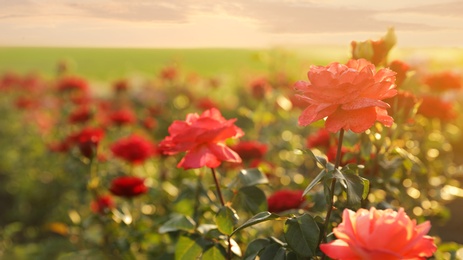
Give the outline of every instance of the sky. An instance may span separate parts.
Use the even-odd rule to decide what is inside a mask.
[[[201,47],[260,47],[317,45],[323,44],[336,45],[348,45],[352,40],[361,41],[369,39],[378,39],[385,34],[389,27],[394,27],[398,40],[398,45],[404,47],[463,47],[463,0],[390,0],[386,1],[368,0],[195,0],[7,0],[0,0],[0,46],[53,46],[118,47],[192,48]]]

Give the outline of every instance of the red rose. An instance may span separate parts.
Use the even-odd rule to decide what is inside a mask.
[[[141,125],[145,128],[149,130],[150,130],[154,129],[157,125],[157,121],[153,118],[149,116],[145,117],[141,122]]]
[[[176,79],[178,76],[178,71],[176,67],[166,67],[161,70],[160,75],[162,79],[170,81]]]
[[[68,121],[71,123],[85,123],[91,119],[93,115],[91,109],[87,106],[80,106],[70,113]]]
[[[92,201],[90,206],[92,211],[95,213],[102,214],[106,213],[107,212],[111,209],[114,208],[115,204],[113,198],[109,195],[105,195],[99,197],[95,200]]]
[[[75,76],[69,76],[63,78],[59,80],[58,85],[58,90],[62,92],[82,92],[86,93],[89,91],[89,87],[87,82],[85,79]]]
[[[319,130],[314,134],[307,137],[307,147],[310,148],[315,148],[313,147],[322,148],[329,148],[330,146],[330,133],[325,129],[323,128]]]
[[[129,109],[119,109],[121,110],[112,111],[108,116],[111,124],[113,124],[119,126],[125,125],[132,124],[136,122],[136,117],[133,111]]]
[[[267,93],[268,93],[271,91],[271,87],[266,78],[256,78],[258,79],[253,80],[250,84],[252,96],[257,99],[263,99]]]
[[[389,64],[389,68],[393,71],[397,73],[396,76],[396,83],[397,87],[400,87],[406,78],[406,74],[408,70],[409,72],[410,67],[409,65],[399,60],[394,60]]]
[[[198,107],[200,109],[205,110],[213,108],[218,108],[218,105],[212,100],[208,98],[202,98],[196,101],[196,107]]]
[[[461,75],[447,71],[443,71],[445,72],[442,72],[426,76],[424,79],[424,83],[429,86],[430,89],[434,91],[441,92],[449,90],[456,90],[461,89],[462,85],[462,79]]]
[[[236,119],[226,120],[221,114],[219,110],[214,108],[205,111],[200,115],[195,113],[188,114],[185,121],[174,121],[168,130],[170,135],[165,138],[160,144],[160,148],[164,154],[171,155],[181,152],[186,152],[185,158],[184,156],[177,166],[186,169],[200,168],[204,166],[215,168],[219,166],[222,161],[240,163],[241,159],[237,153],[225,145],[225,141],[229,138],[238,138],[244,135],[241,129],[234,125]]]
[[[389,114],[395,118],[400,117],[404,117],[402,118],[406,120],[410,119],[411,114],[418,100],[413,93],[405,91],[398,91],[398,93],[395,97],[383,100],[392,106],[388,109],[388,114]]]
[[[146,193],[148,189],[145,185],[144,183],[144,179],[136,177],[128,176],[122,176],[124,177],[119,177],[113,180],[111,184],[110,191],[113,195],[129,198],[135,197],[142,194]]]
[[[326,67],[322,66],[312,66],[308,74],[309,82],[300,81],[295,84],[295,88],[301,92],[300,97],[308,103],[308,107],[304,110],[299,118],[299,125],[305,126],[326,117],[325,128],[329,131],[335,133],[341,129],[348,130],[358,133],[366,131],[377,121],[381,122],[386,126],[391,126],[393,122],[393,118],[387,115],[387,109],[390,106],[382,100],[396,95],[395,84],[395,72],[388,69],[382,69],[377,72],[375,66],[366,60],[361,59],[359,60],[351,60],[345,65],[337,63],[332,63]]]
[[[302,197],[303,191],[299,190],[291,191],[293,190],[280,190],[271,195],[267,200],[268,204],[268,211],[273,213],[277,213],[292,209],[297,209],[305,202],[305,198]]]
[[[231,147],[231,149],[235,151],[243,160],[262,159],[267,151],[268,148],[266,144],[263,144],[256,141],[242,141],[237,144]]]
[[[438,118],[444,121],[450,121],[456,118],[457,114],[453,108],[453,103],[445,101],[437,97],[431,96],[423,96],[421,105],[418,109],[417,113],[429,118]]]
[[[115,156],[133,164],[140,164],[150,157],[154,154],[154,145],[148,140],[141,136],[134,134],[129,137],[120,139],[110,147],[111,151]]]
[[[121,80],[114,82],[113,87],[114,92],[119,93],[125,92],[127,91],[129,86],[127,81],[125,80]]]
[[[86,128],[78,132],[69,136],[68,139],[69,142],[78,146],[82,155],[88,158],[92,158],[96,150],[98,143],[103,139],[104,135],[104,130],[97,128]]]

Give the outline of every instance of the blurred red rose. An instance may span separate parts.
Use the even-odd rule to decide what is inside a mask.
[[[118,93],[122,93],[127,91],[129,86],[127,80],[121,79],[123,80],[119,80],[113,83],[113,88],[114,92]]]
[[[145,117],[141,122],[141,125],[145,128],[149,130],[150,130],[154,129],[157,125],[157,120],[150,116]]]
[[[331,144],[330,139],[330,132],[328,132],[325,128],[321,128],[314,134],[309,135],[307,138],[307,147],[310,148],[329,148]]]
[[[423,81],[432,91],[441,92],[449,90],[457,90],[461,89],[462,85],[462,76],[458,74],[448,71],[443,71],[443,72],[432,74],[425,77]]]
[[[21,77],[17,74],[13,72],[7,72],[3,74],[0,80],[0,90],[10,90],[21,84]]]
[[[394,97],[387,99],[383,100],[386,102],[391,106],[388,110],[388,113],[396,119],[400,117],[404,119],[403,120],[407,121],[411,120],[412,112],[414,108],[418,101],[418,100],[414,94],[410,92],[404,91],[399,90],[397,95]]]
[[[305,197],[302,196],[303,192],[302,190],[281,190],[274,193],[267,199],[268,205],[268,211],[273,213],[277,213],[292,209],[296,209],[300,208],[305,201]]]
[[[115,204],[113,198],[109,195],[105,195],[101,196],[92,201],[90,206],[92,211],[95,213],[100,214],[104,214],[108,212],[110,210],[115,207]]]
[[[105,133],[102,129],[98,128],[92,128],[88,127],[90,128],[85,128],[80,131],[69,136],[68,139],[71,144],[78,146],[80,151],[82,155],[88,158],[92,158],[95,155],[98,143],[103,139]]]
[[[355,163],[357,162],[356,158],[352,157],[348,158],[347,159],[345,155],[350,155],[359,153],[358,149],[352,148],[348,148],[344,146],[341,149],[341,155],[340,166],[344,166],[350,163]],[[334,145],[330,146],[326,152],[326,154],[328,161],[334,164],[336,160],[337,151],[338,143]]]
[[[110,148],[112,152],[115,156],[133,164],[141,164],[150,157],[154,155],[155,149],[154,151],[154,146],[150,141],[139,135],[134,134],[128,137],[120,139],[113,144],[112,144]]]
[[[49,150],[52,152],[63,153],[68,152],[71,147],[71,145],[68,139],[65,139],[65,140],[57,142],[49,143],[47,146],[48,150]]]
[[[22,109],[26,109],[24,110],[31,109],[35,109],[40,107],[40,104],[37,98],[21,96],[17,98],[15,104],[17,108]]]
[[[449,102],[443,100],[438,97],[430,96],[421,96],[422,102],[418,109],[417,113],[429,118],[437,118],[443,121],[450,121],[456,118],[457,116],[456,112],[453,107],[453,103]]]
[[[160,144],[160,148],[164,154],[171,155],[186,151],[186,155],[182,159],[177,166],[186,169],[200,168],[204,166],[212,168],[218,167],[223,161],[230,162],[240,163],[241,159],[237,153],[225,145],[225,141],[229,138],[238,138],[244,135],[241,129],[234,125],[236,119],[226,120],[221,114],[219,110],[213,108],[205,111],[200,115],[193,113],[188,114],[185,121],[174,121],[168,129],[170,136],[167,136]]]
[[[69,76],[62,78],[58,81],[57,86],[58,91],[67,95],[72,102],[76,104],[83,104],[87,103],[90,99],[90,91],[89,86],[86,80],[82,78],[75,76]]]
[[[391,126],[393,122],[393,118],[387,115],[387,109],[389,105],[381,100],[392,97],[398,92],[395,88],[395,72],[388,69],[381,69],[377,72],[374,65],[363,59],[358,60],[351,60],[345,65],[337,63],[332,63],[327,66],[312,66],[308,74],[310,82],[298,81],[295,85],[295,89],[303,93],[299,96],[308,103],[308,107],[304,110],[299,118],[299,125],[305,126],[326,117],[325,128],[332,133],[337,132],[341,129],[348,130],[358,133],[366,131],[377,121],[381,122],[386,126]]]
[[[178,76],[178,72],[177,68],[173,66],[169,66],[162,69],[160,73],[160,76],[162,79],[171,81],[177,78]]]
[[[263,158],[268,149],[267,145],[256,141],[242,141],[230,147],[233,150],[240,156],[242,160],[246,160],[261,159]]]
[[[410,70],[410,66],[402,61],[398,60],[395,60],[391,62],[388,67],[393,71],[397,73],[396,76],[396,84],[398,88],[400,87],[405,80],[406,78],[406,73]]]
[[[77,107],[74,111],[73,111],[70,113],[68,121],[70,122],[68,123],[85,123],[91,119],[93,115],[92,111],[91,110],[88,106],[85,105]]]
[[[196,107],[197,107],[202,110],[205,110],[213,108],[218,108],[218,106],[212,99],[208,98],[201,98],[196,101]]]
[[[115,195],[118,196],[129,198],[135,197],[145,193],[147,193],[148,189],[145,185],[144,183],[144,179],[136,177],[130,176],[123,176],[115,179],[111,182],[110,192]]]
[[[128,125],[132,124],[136,122],[136,116],[134,112],[130,109],[127,108],[118,110],[114,111],[111,111],[108,116],[108,118],[110,122],[110,124],[118,126],[127,125]]]
[[[263,99],[267,93],[269,93],[271,90],[272,89],[266,78],[262,77],[260,78],[255,79],[248,85],[250,85],[252,96],[257,99]]]

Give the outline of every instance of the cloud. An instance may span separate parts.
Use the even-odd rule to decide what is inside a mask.
[[[435,24],[417,19],[413,20],[401,19],[395,19],[397,13],[404,13],[412,11],[415,13],[430,13],[435,8],[440,11],[433,13],[435,18],[440,18],[436,15],[447,15],[446,8],[451,9],[450,13],[461,14],[463,3],[451,1],[444,4],[435,4],[436,1],[422,1],[421,6],[416,2],[412,9],[407,3],[401,4],[396,0],[397,4],[392,6],[388,1],[387,8],[378,8],[378,3],[370,0],[369,5],[362,1],[363,5],[359,5],[360,1],[356,1],[342,2],[338,0],[333,0],[320,3],[315,1],[261,1],[257,0],[251,1],[241,0],[227,6],[226,2],[222,2],[223,9],[234,15],[254,19],[259,23],[262,30],[272,33],[328,33],[359,32],[384,30],[389,27],[393,26],[402,30],[434,30],[445,28],[445,24]]]
[[[188,14],[179,3],[159,1],[126,1],[117,0],[113,1],[104,1],[84,3],[80,1],[71,2],[66,5],[68,6],[84,12],[88,17],[98,17],[102,19],[108,19],[135,22],[164,22],[185,23],[188,19]]]
[[[462,39],[457,39],[463,32],[463,2],[456,0],[390,0],[385,2],[358,0],[232,0],[130,0],[0,0],[0,30],[6,35],[0,44],[31,43],[39,40],[45,45],[51,38],[53,44],[84,44],[118,44],[175,45],[190,46],[209,45],[245,46],[246,42],[263,45],[267,42],[281,44],[288,43],[325,43],[348,42],[353,39],[362,40],[375,35],[382,36],[388,27],[394,26],[398,35],[410,42],[419,41],[410,35],[420,35],[420,43],[434,35],[440,35],[434,41],[446,38],[449,44],[463,45]]]

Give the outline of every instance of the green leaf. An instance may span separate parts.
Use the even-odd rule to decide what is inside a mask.
[[[254,260],[259,253],[260,252],[261,252],[263,248],[264,248],[271,243],[270,242],[268,239],[264,239],[260,238],[252,241],[248,244],[247,248],[243,257],[243,260]]]
[[[237,222],[239,218],[234,209],[228,206],[223,206],[219,211],[216,216],[216,222],[218,230],[224,234],[228,235],[232,234],[234,226]]]
[[[255,215],[240,226],[233,231],[230,235],[231,236],[237,232],[247,227],[263,222],[280,218],[280,216],[273,213],[267,212],[269,211],[263,211],[265,212],[261,212]]]
[[[202,260],[222,260],[226,259],[226,253],[224,249],[222,247],[220,248],[216,245],[206,250],[202,256]]]
[[[312,181],[306,188],[304,191],[302,196],[304,196],[317,184],[322,180],[325,176],[327,172],[326,170],[322,170]]]
[[[253,169],[245,169],[241,170],[236,179],[236,180],[229,186],[237,189],[244,187],[253,186],[261,184],[268,184],[268,180],[266,176],[260,170],[256,168],[251,168]]]
[[[240,203],[242,205],[247,209],[254,214],[267,210],[267,199],[265,194],[262,190],[255,186],[250,186],[248,187],[244,187],[240,189],[238,194]]]
[[[369,189],[368,184],[368,180],[365,179],[357,175],[353,174],[344,174],[344,176],[347,182],[347,203],[349,207],[356,209],[360,208],[361,206],[362,199],[365,199],[368,194]]]
[[[302,150],[313,158],[319,165],[325,169],[328,162],[326,158],[321,156],[317,156],[309,149],[305,150]]]
[[[180,215],[175,215],[169,220],[160,227],[158,232],[161,234],[169,232],[172,232],[181,230],[188,231],[193,231],[195,228],[195,221],[188,216]]]
[[[289,219],[285,222],[284,233],[285,238],[288,245],[293,251],[300,255],[304,257],[311,257],[316,255],[316,251],[318,244],[320,231],[318,226],[316,222],[313,217],[307,214],[300,215],[302,216]]]
[[[272,243],[261,251],[259,255],[260,259],[264,259],[281,260],[285,260],[286,258],[286,251],[284,247],[282,247],[282,245],[276,243]]]
[[[200,242],[199,241],[200,238],[193,239],[192,237],[186,236],[181,236],[177,242],[175,250],[175,260],[186,260],[195,259],[199,257],[202,253],[203,249]]]

